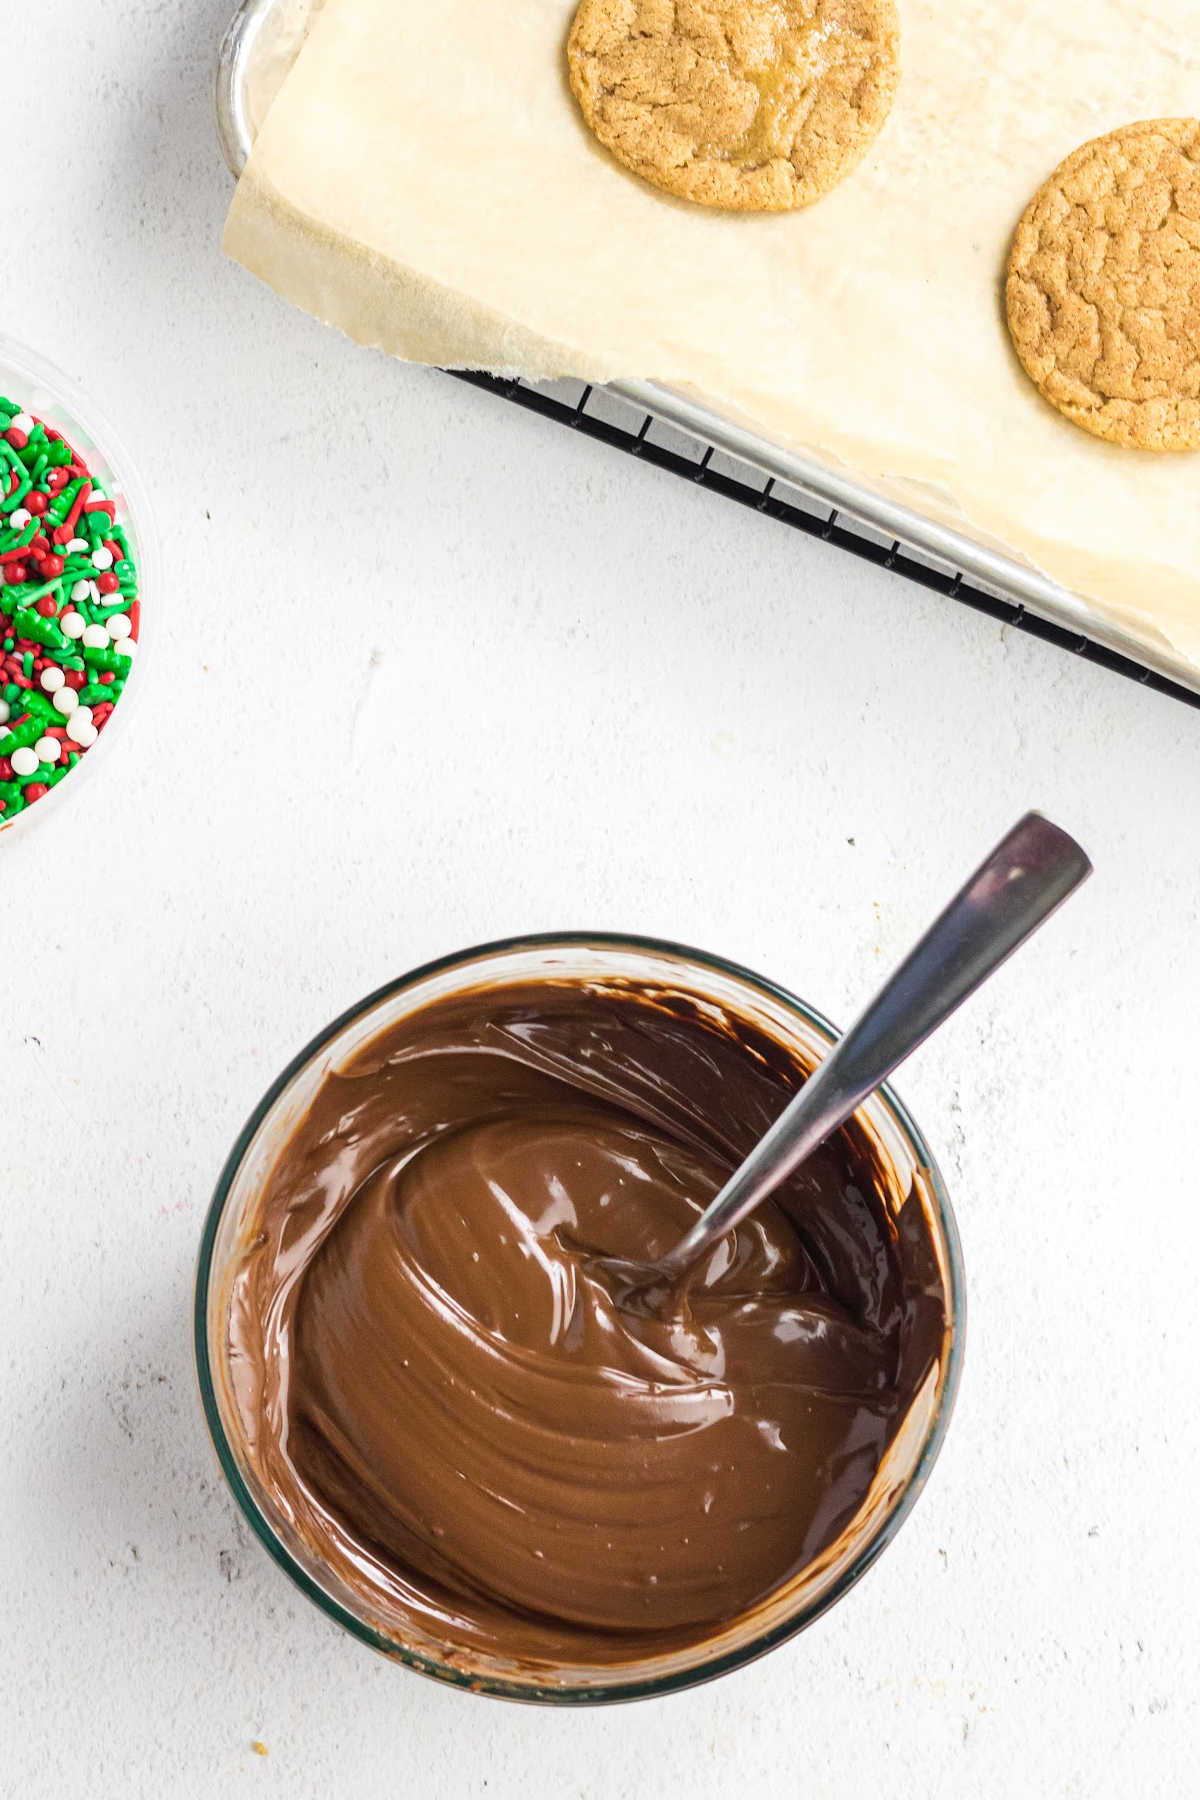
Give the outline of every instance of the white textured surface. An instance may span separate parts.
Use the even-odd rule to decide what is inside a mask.
[[[1200,1638],[1193,1500],[1200,1481],[1195,1290],[1196,1021],[1200,1007],[1200,721],[1190,713],[444,379],[352,351],[221,263],[214,246],[228,191],[209,130],[209,74],[227,0],[56,0],[50,40],[41,9],[26,6],[5,34],[6,196],[47,195],[58,230],[13,229],[0,277],[0,319],[79,375],[133,444],[158,505],[174,606],[150,693],[107,772],[42,832],[2,847],[0,1334],[3,1398],[0,1791],[4,1796],[577,1797],[1130,1795],[1183,1793],[1193,1782]],[[586,924],[673,936],[745,959],[841,1018],[995,835],[1032,802],[1077,830],[1098,865],[1090,888],[900,1078],[957,1198],[972,1317],[960,1409],[927,1494],[883,1562],[821,1624],[760,1664],[691,1695],[600,1714],[533,1712],[442,1692],[351,1643],[294,1592],[239,1525],[204,1436],[190,1359],[190,1277],[207,1196],[232,1136],[271,1075],[336,1009],[417,960],[507,932]]]

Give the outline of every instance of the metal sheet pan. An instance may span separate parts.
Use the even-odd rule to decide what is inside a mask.
[[[993,595],[1014,608],[1013,624],[1020,624],[1025,614],[1044,622],[1074,648],[1098,645],[1118,658],[1160,678],[1153,685],[1185,690],[1188,696],[1200,696],[1200,673],[1166,646],[1104,618],[1089,601],[1070,592],[1021,561],[884,496],[818,459],[789,451],[729,421],[696,400],[650,382],[625,381],[603,389],[647,418],[656,419],[778,483],[786,483],[834,518],[853,521],[891,545],[891,564],[925,560],[953,571],[945,590],[963,598],[962,583],[973,583],[982,597]],[[217,132],[222,153],[231,173],[238,176],[250,155],[259,111],[301,40],[315,0],[243,0],[225,33],[219,52],[215,93]]]

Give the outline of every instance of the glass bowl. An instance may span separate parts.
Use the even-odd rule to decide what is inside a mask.
[[[112,428],[70,378],[35,351],[0,333],[0,392],[58,431],[87,458],[89,466],[117,504],[117,517],[129,536],[137,569],[141,618],[138,633],[138,650],[121,697],[98,739],[68,775],[37,801],[6,822],[0,813],[0,847],[27,836],[35,824],[57,815],[67,796],[77,793],[97,767],[108,768],[113,740],[122,735],[146,683],[145,666],[155,633],[156,617],[161,601],[157,543],[148,502],[128,456]]]
[[[964,1327],[963,1275],[957,1230],[942,1179],[917,1128],[890,1088],[873,1095],[855,1115],[884,1173],[887,1204],[896,1210],[911,1197],[921,1207],[946,1294],[948,1319],[940,1356],[906,1415],[857,1514],[832,1546],[752,1610],[697,1644],[606,1667],[528,1668],[500,1658],[472,1658],[431,1640],[399,1642],[364,1612],[362,1603],[303,1543],[259,1482],[246,1451],[230,1367],[227,1324],[233,1275],[250,1238],[253,1211],[266,1175],[327,1074],[343,1065],[379,1033],[433,1000],[486,985],[544,979],[657,984],[747,1019],[791,1047],[811,1067],[838,1034],[819,1014],[778,986],[727,961],[669,943],[600,934],[534,936],[475,948],[413,970],[362,1000],[318,1035],[276,1079],[255,1109],[225,1164],[206,1219],[199,1256],[194,1311],[195,1355],[204,1410],[221,1468],[248,1522],[265,1547],[310,1599],[361,1641],[408,1667],[470,1691],[550,1703],[597,1703],[663,1694],[705,1680],[755,1658],[811,1623],[849,1589],[890,1542],[924,1485],[946,1432],[959,1379]]]

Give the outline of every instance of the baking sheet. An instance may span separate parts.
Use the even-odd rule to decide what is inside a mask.
[[[1031,192],[1073,144],[1132,117],[1186,113],[1197,89],[1199,0],[1167,0],[1155,10],[1103,0],[1084,9],[1065,1],[903,6],[904,72],[894,115],[865,164],[835,193],[807,212],[770,218],[717,216],[669,200],[620,171],[585,133],[564,80],[562,53],[571,0],[512,0],[504,6],[449,0],[437,10],[406,0],[328,0],[267,118],[231,209],[226,247],[290,298],[360,339],[427,362],[599,379],[646,376],[693,390],[770,437],[843,465],[897,498],[1026,554],[1036,566],[1100,604],[1111,619],[1200,663],[1200,515],[1196,459],[1115,450],[1058,421],[1019,372],[1003,327],[999,283],[1011,229]]]

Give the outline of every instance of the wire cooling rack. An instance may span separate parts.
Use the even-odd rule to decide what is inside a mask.
[[[562,381],[540,385],[477,372],[452,371],[457,378],[566,427],[839,548],[1060,649],[1200,710],[1200,694],[1089,638],[1043,618],[1011,600],[966,580],[960,572],[916,553],[897,539],[889,540],[791,484],[764,477],[760,470],[624,401],[609,389]]]

